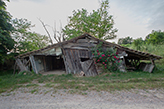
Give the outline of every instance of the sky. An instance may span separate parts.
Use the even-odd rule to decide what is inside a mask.
[[[118,37],[114,40],[116,43],[119,38],[123,38],[129,36],[135,39],[141,37],[144,39],[152,30],[160,30],[164,31],[164,0],[109,0],[109,6],[110,6],[109,10],[109,14],[114,16],[113,17],[115,23],[113,27],[118,29],[117,36]],[[46,36],[46,33],[42,25],[38,19],[41,19],[45,24],[49,25],[47,28],[51,34],[52,35],[53,34],[52,27],[54,27],[54,23],[56,23],[56,27],[59,32],[60,30],[60,26],[64,27],[68,22],[68,16],[72,16],[72,11],[84,8],[85,10],[86,8],[89,13],[93,10],[97,10],[100,6],[100,1],[102,0],[10,0],[10,2],[6,2],[7,6],[7,10],[13,17],[14,18],[25,18],[32,22],[31,23],[35,25],[35,27],[31,28],[31,30]]]

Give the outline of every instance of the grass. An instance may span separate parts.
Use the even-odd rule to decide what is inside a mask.
[[[30,92],[33,94],[33,93],[37,93],[38,91],[37,87],[36,89],[31,90]]]
[[[5,74],[7,75],[1,75],[0,78],[0,93],[4,92],[10,89],[13,90],[11,89],[15,89],[23,86],[20,85],[22,84],[28,83],[32,82],[32,80],[36,79],[41,75],[22,75],[16,74],[18,75],[9,74]]]
[[[126,73],[120,72],[107,73],[103,73],[97,76],[93,77],[77,77],[73,75],[70,74],[66,75],[37,75],[33,74],[27,75],[15,75],[9,74],[0,76],[0,93],[11,90],[14,90],[20,87],[34,87],[34,89],[30,91],[32,92],[30,93],[38,92],[37,87],[39,87],[38,83],[45,83],[44,87],[50,87],[56,89],[54,90],[61,89],[71,89],[70,93],[74,93],[80,91],[88,91],[92,90],[99,91],[110,91],[121,90],[140,89],[149,89],[160,88],[164,88],[164,72],[149,73],[147,72],[136,71],[134,72],[130,72]],[[31,83],[35,80],[36,83],[35,83]]]

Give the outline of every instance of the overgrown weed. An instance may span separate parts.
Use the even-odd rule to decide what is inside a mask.
[[[36,89],[31,91],[31,93],[37,93],[37,87],[41,87],[36,83],[42,83],[46,84],[42,87],[54,88],[56,90],[61,89],[74,90],[71,92],[77,91],[77,93],[87,91],[93,90],[98,91],[111,91],[120,90],[139,89],[149,89],[160,88],[164,88],[164,73],[162,72],[158,72],[154,71],[154,73],[151,73],[139,71],[135,71],[133,72],[115,72],[103,73],[97,76],[93,77],[77,77],[73,75],[70,74],[66,75],[38,75],[34,74],[20,75],[16,74],[16,75],[9,74],[0,76],[0,93],[5,92],[9,90],[12,91],[21,87],[33,87]],[[32,82],[35,80],[35,83]]]

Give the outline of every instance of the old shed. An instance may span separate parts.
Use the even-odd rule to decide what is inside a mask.
[[[112,47],[117,49],[117,50],[119,54],[118,54],[123,61],[122,66],[120,69],[132,69],[139,68],[146,71],[148,69],[144,67],[149,67],[149,71],[151,66],[151,72],[154,67],[153,68],[154,60],[157,60],[163,58],[149,53],[146,53],[134,50],[115,44],[102,40],[96,38],[87,33],[86,33],[82,35],[74,38],[70,40],[55,44],[46,47],[38,50],[19,55],[16,58],[16,65],[19,67],[20,71],[29,71],[33,70],[36,74],[46,72],[46,71],[63,70],[68,74],[79,74],[80,72],[84,72],[86,77],[87,76],[93,76],[98,75],[98,73],[95,65],[94,62],[91,50],[94,47],[101,42],[103,43],[103,47],[108,48]],[[149,65],[146,64],[141,65],[140,60],[149,60],[153,63]],[[138,66],[139,64],[142,66]]]

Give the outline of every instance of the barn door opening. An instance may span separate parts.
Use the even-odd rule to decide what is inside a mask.
[[[53,64],[52,62],[53,66],[53,70],[65,70],[65,68],[64,61],[62,56],[55,56],[53,60]]]
[[[40,56],[35,56],[35,61],[36,67],[38,71],[38,73],[44,74],[46,72],[51,72],[52,74],[54,73],[55,75],[55,71],[59,72],[62,71],[60,72],[65,72],[65,67],[62,55],[57,56],[49,55],[46,56],[44,55]]]

